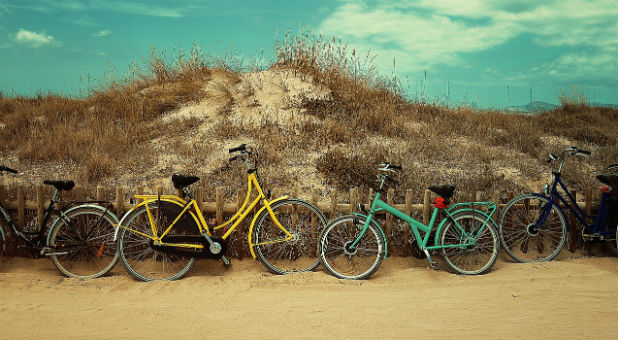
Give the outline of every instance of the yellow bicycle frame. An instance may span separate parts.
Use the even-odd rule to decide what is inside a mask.
[[[195,221],[201,234],[205,232],[212,237],[212,231],[231,225],[227,231],[222,237],[225,241],[237,227],[261,200],[264,206],[259,209],[252,220],[248,234],[248,243],[252,257],[255,259],[254,246],[288,241],[293,238],[292,234],[283,227],[276,217],[270,206],[274,203],[288,198],[288,196],[283,196],[270,201],[266,199],[266,197],[254,173],[250,173],[248,177],[247,194],[244,202],[237,212],[227,221],[217,226],[213,227],[211,231],[201,211],[197,202],[193,199],[188,203],[176,195],[136,195],[133,197],[144,201],[134,207],[131,211],[143,206],[146,208],[147,214],[152,230],[152,236],[119,224],[117,230],[123,228],[148,238],[152,239],[155,245],[163,245],[188,248],[203,248],[203,245],[176,243],[165,243],[161,241],[181,218],[187,211]],[[161,235],[157,235],[157,229],[151,212],[147,204],[158,200],[169,202],[182,206],[184,208],[175,219],[165,230]],[[256,244],[252,243],[252,234],[254,226],[259,216],[263,215],[265,209],[277,227],[278,227],[285,233],[286,237]],[[253,186],[255,186],[257,193],[257,197],[248,205]],[[129,216],[128,212],[125,216]]]

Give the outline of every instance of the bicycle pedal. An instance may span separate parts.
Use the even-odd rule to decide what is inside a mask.
[[[438,271],[440,270],[439,265],[437,262],[431,262],[430,265],[432,269]]]
[[[230,261],[224,256],[221,257],[221,258],[225,266],[229,266],[230,265]]]

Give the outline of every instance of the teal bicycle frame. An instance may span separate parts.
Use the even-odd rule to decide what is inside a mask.
[[[430,262],[433,262],[427,251],[429,250],[449,248],[462,248],[475,245],[478,237],[485,228],[488,222],[495,223],[491,217],[496,209],[496,204],[490,201],[482,202],[470,202],[458,203],[446,209],[439,208],[435,206],[428,226],[418,221],[399,210],[389,205],[380,199],[380,192],[377,192],[368,215],[356,214],[354,215],[365,217],[366,221],[362,230],[350,247],[353,249],[358,244],[365,234],[371,223],[377,226],[381,232],[385,243],[385,249],[387,249],[387,240],[384,233],[377,223],[373,222],[373,217],[377,212],[384,211],[391,214],[408,223],[416,239],[416,241],[420,249],[425,252]],[[457,223],[453,216],[461,212],[473,212],[478,213],[486,217],[485,222],[478,229],[467,232]],[[449,219],[453,221],[455,225],[460,232],[460,244],[441,245],[439,239],[439,235],[444,225]],[[446,213],[447,217],[442,220],[435,234],[434,246],[427,246],[434,225],[440,210],[442,210]],[[470,208],[462,208],[472,206],[486,206],[486,212],[481,210]],[[425,233],[424,237],[421,237],[419,230]],[[385,250],[384,258],[388,254]]]

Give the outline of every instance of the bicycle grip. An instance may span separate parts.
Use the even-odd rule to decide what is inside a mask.
[[[241,145],[234,148],[229,149],[229,153],[231,153],[244,150],[246,148],[246,144],[241,144]]]
[[[400,170],[402,170],[402,166],[401,165],[397,165],[391,164],[389,167],[393,169]]]
[[[0,172],[3,171],[11,172],[12,173],[16,173],[14,174],[18,173],[18,171],[8,167],[2,165],[1,167],[0,165]]]
[[[591,153],[591,151],[579,149],[577,149],[577,152],[584,154],[590,155]]]

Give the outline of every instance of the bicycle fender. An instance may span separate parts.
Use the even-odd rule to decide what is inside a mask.
[[[117,239],[118,233],[122,227],[123,224],[126,218],[135,210],[143,205],[150,203],[154,201],[163,201],[173,203],[179,205],[180,205],[178,201],[170,199],[164,198],[161,199],[159,199],[146,200],[138,204],[134,207],[125,213],[120,220],[117,225],[113,225],[116,229],[115,233],[114,234],[114,241],[118,240]],[[193,212],[188,210],[188,213],[193,217],[195,221],[198,226],[201,225],[197,218]]]
[[[470,212],[477,213],[488,219],[488,223],[491,223],[497,229],[499,228],[498,227],[495,221],[488,215],[484,212],[476,209],[468,208],[463,208],[465,209],[460,209],[456,210],[453,212],[449,211],[449,213],[453,216],[460,213],[465,212]],[[437,246],[439,245],[439,236],[444,225],[451,217],[447,215],[447,218],[443,219],[439,225],[434,236],[434,245]]]
[[[248,232],[248,243],[251,255],[255,261],[256,257],[253,247],[252,238],[253,230],[255,223],[260,216],[264,213],[268,213],[268,211],[264,205],[262,208],[260,208],[253,218]],[[272,205],[274,203],[291,198],[288,196],[282,196],[280,197],[275,199],[271,201],[269,201],[269,205]]]
[[[101,211],[103,214],[106,210],[110,214],[114,222],[118,224],[118,219],[116,215],[110,210],[98,205],[94,204],[83,204],[81,205],[75,206],[65,211],[61,212],[62,214],[54,221],[49,230],[47,236],[46,245],[49,246],[50,238],[52,233],[51,232],[56,226],[60,221],[63,216],[72,212],[72,211],[84,208],[90,208]],[[114,240],[115,242],[115,237]]]
[[[388,250],[387,239],[385,234],[383,230],[375,220],[372,219],[371,223],[380,231],[383,237],[385,247],[384,260],[387,256]],[[368,219],[368,216],[360,213],[353,213],[352,215],[363,218],[366,220]]]

